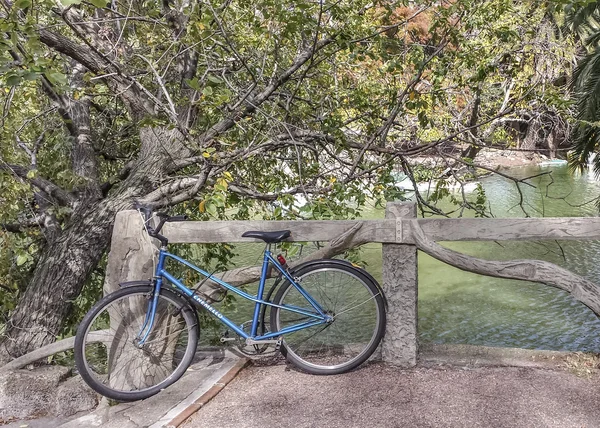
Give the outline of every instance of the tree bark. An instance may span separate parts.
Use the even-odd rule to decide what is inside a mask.
[[[521,149],[532,150],[536,149],[537,144],[541,137],[543,124],[542,119],[539,114],[535,113],[534,112],[534,116],[529,120],[527,131],[524,139],[521,143],[519,147]]]
[[[84,199],[74,204],[76,207],[68,224],[52,244],[45,248],[37,265],[32,279],[7,323],[0,345],[0,365],[55,341],[74,300],[80,293],[84,283],[108,247],[116,213],[122,210],[132,208],[134,202],[158,186],[175,159],[190,152],[183,146],[181,133],[174,129],[158,127],[140,129],[141,148],[140,155],[129,176],[114,194],[103,200]]]
[[[118,208],[118,204],[97,202],[80,208],[73,213],[70,223],[52,245],[46,247],[35,269],[33,278],[7,323],[3,339],[0,345],[0,363],[23,355],[54,341],[59,334],[74,299],[78,296],[85,281],[102,256],[109,242],[114,214]]]

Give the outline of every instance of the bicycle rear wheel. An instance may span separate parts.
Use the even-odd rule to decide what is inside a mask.
[[[99,393],[109,398],[120,401],[133,401],[148,398],[170,385],[180,378],[192,362],[198,338],[198,324],[196,315],[186,300],[166,289],[160,291],[153,327],[144,343],[140,345],[139,338],[146,320],[146,315],[154,293],[153,288],[146,286],[134,286],[119,290],[104,297],[87,313],[77,331],[74,350],[77,369],[88,385]]]
[[[329,315],[333,317],[333,322],[304,329],[284,335],[281,351],[294,366],[308,373],[324,375],[344,373],[357,367],[369,358],[377,348],[384,334],[386,319],[384,299],[377,284],[357,268],[324,261],[320,264],[309,266],[294,273],[301,286],[321,307]],[[286,280],[277,293],[272,303],[279,305],[311,309],[310,305],[293,284]],[[271,313],[271,331],[276,331],[311,320],[311,318],[273,306]]]

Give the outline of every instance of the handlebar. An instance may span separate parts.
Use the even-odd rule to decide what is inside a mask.
[[[185,215],[170,216],[166,213],[162,212],[155,214],[160,220],[157,226],[153,227],[149,222],[152,218],[152,212],[151,208],[143,206],[137,205],[135,207],[142,215],[144,219],[145,227],[149,235],[159,240],[161,244],[166,246],[168,243],[168,239],[159,233],[166,222],[172,222],[185,221],[188,217]]]

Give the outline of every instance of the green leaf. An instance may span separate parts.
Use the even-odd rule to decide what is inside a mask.
[[[106,7],[108,2],[105,0],[89,0],[89,2],[98,8],[102,8]]]
[[[21,76],[12,74],[14,75],[7,76],[6,83],[8,86],[15,86],[19,84],[20,84],[22,79]]]
[[[209,214],[216,215],[217,211],[217,206],[214,202],[210,201],[208,201],[205,205],[205,209]]]
[[[200,90],[200,86],[197,78],[192,78],[194,79],[186,79],[185,82],[189,87],[193,89],[198,91]]]
[[[27,262],[28,258],[26,255],[22,254],[21,254],[17,257],[16,262],[17,266],[20,266]]]
[[[27,173],[27,177],[28,179],[32,179],[35,178],[36,174],[37,171],[35,170],[29,170]]]
[[[39,76],[39,74],[34,72],[27,72],[22,75],[24,80],[31,81],[36,80]]]
[[[14,4],[15,7],[19,9],[25,9],[31,6],[31,0],[17,0]]]
[[[58,85],[66,85],[67,83],[67,77],[63,74],[59,72],[53,71],[48,71],[44,73],[44,74],[49,81],[53,84]]]
[[[61,4],[65,6],[68,6],[80,4],[83,1],[81,0],[60,0]]]
[[[210,75],[206,78],[211,82],[217,84],[219,84],[223,82],[221,79],[215,76]]]

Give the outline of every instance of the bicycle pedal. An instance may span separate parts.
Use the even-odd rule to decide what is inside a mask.
[[[221,337],[220,340],[221,343],[229,342],[237,340],[237,338],[233,337]]]

